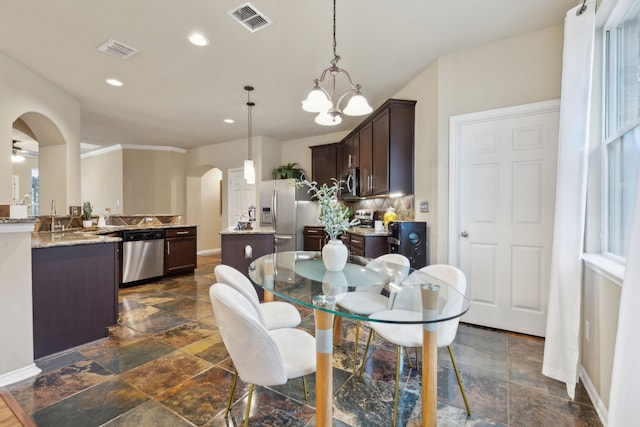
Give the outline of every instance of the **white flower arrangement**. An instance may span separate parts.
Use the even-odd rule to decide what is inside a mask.
[[[309,188],[308,191],[318,203],[320,207],[320,211],[319,220],[324,226],[325,231],[331,240],[337,240],[338,236],[351,227],[360,223],[357,219],[350,220],[350,216],[351,210],[340,202],[337,196],[342,187],[341,185],[344,181],[331,178],[334,183],[330,188],[326,183],[319,187],[316,181],[301,180],[292,183],[297,187],[305,186]]]

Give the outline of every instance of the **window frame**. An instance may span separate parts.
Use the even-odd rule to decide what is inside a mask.
[[[636,18],[640,10],[640,0],[620,0],[614,7],[603,28],[602,65],[602,86],[603,90],[602,109],[602,121],[603,119],[601,149],[602,157],[602,218],[601,251],[602,255],[611,260],[622,265],[626,265],[626,257],[610,251],[610,189],[609,148],[612,144],[623,141],[624,137],[640,126],[640,114],[630,122],[623,125],[626,119],[622,115],[624,109],[622,104],[624,99],[619,95],[623,89],[621,80],[619,76],[622,60],[622,50],[619,45],[625,41],[622,36],[623,26],[632,16]],[[640,191],[640,183],[636,181],[636,191]],[[640,93],[640,86],[637,91]]]

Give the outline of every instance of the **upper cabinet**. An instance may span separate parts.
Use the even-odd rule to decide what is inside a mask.
[[[414,151],[415,101],[411,101],[390,99],[378,109],[364,122],[355,131],[359,138],[360,196],[373,196],[393,193],[412,194],[414,190],[413,180],[414,172]],[[351,133],[346,139],[350,139]]]
[[[359,168],[359,196],[364,197],[382,196],[392,193],[414,194],[414,147],[415,107],[416,101],[389,99],[343,139],[340,143],[316,146],[312,147],[312,176],[319,184],[326,183],[330,184],[330,177],[341,178],[347,169]],[[332,165],[331,158],[336,158]]]
[[[334,144],[329,144],[314,146],[310,147],[312,151],[312,181],[316,181],[319,186],[326,183],[329,187],[333,185],[331,178],[339,179],[338,172],[338,166],[340,161],[338,157],[338,151],[342,152],[342,148],[338,149],[338,143],[332,143]]]

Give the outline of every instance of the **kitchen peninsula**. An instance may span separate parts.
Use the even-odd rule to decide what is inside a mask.
[[[157,277],[193,272],[196,266],[197,229],[195,225],[180,225],[180,216],[163,216],[143,215],[134,217],[115,216],[110,218],[111,225],[86,229],[67,228],[59,232],[33,232],[31,242],[33,305],[33,332],[34,354],[36,359],[108,336],[108,327],[118,322],[118,289],[123,283],[123,257],[128,233],[141,233],[154,232],[162,238],[152,241],[158,256],[154,260],[158,267],[152,276]],[[135,270],[143,270],[144,259],[135,257],[131,261]],[[75,218],[55,217],[56,223],[73,225]],[[142,284],[142,280],[132,284]]]

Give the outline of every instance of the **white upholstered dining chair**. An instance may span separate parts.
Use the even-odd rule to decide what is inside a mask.
[[[383,293],[383,287],[378,289],[364,288],[360,292],[357,288],[355,292],[346,292],[336,297],[336,303],[342,310],[360,315],[367,316],[375,312],[381,311],[390,308],[391,300],[388,295]],[[408,272],[410,267],[410,261],[405,255],[393,253],[394,254],[385,254],[378,257],[369,262],[365,267],[372,270],[380,272],[382,276],[389,276],[391,270],[397,277],[391,277],[393,281],[399,283]],[[360,321],[356,321],[355,337],[354,342],[354,374],[356,371],[358,360],[358,353],[359,331]],[[394,264],[390,269],[387,263]],[[404,268],[397,268],[398,265]]]
[[[360,377],[363,372],[368,350],[373,334],[376,333],[385,340],[397,346],[396,372],[393,419],[393,427],[397,421],[398,395],[399,384],[401,348],[421,348],[423,341],[423,324],[401,324],[373,322],[368,322],[368,326],[371,328],[367,342],[360,371]],[[416,292],[400,292],[391,309],[373,313],[368,317],[375,319],[406,321],[422,319],[422,307],[420,301],[419,288],[411,288]],[[451,345],[456,335],[459,323],[459,317],[453,319],[437,323],[437,348],[447,347],[461,392],[467,414],[472,415],[464,388],[461,375],[458,370]],[[421,268],[420,271],[444,282],[453,287],[464,296],[467,285],[466,277],[462,271],[452,265],[436,264]],[[462,304],[464,300],[460,299],[455,302]]]
[[[304,389],[304,397],[307,398],[307,388],[304,376],[314,373],[316,368],[316,350],[315,337],[300,329],[286,328],[267,330],[260,320],[254,305],[243,295],[232,287],[222,283],[217,283],[211,286],[209,293],[217,326],[223,341],[236,369],[224,416],[227,418],[231,407],[238,376],[245,382],[250,384],[243,425],[247,427],[250,416],[251,401],[255,385],[264,386],[284,385],[288,380],[302,377]]]
[[[254,306],[258,314],[260,320],[266,328],[270,330],[282,328],[292,328],[298,326],[301,322],[301,316],[296,307],[289,303],[282,301],[260,302],[257,294],[250,280],[239,271],[233,267],[221,264],[215,267],[214,272],[217,281],[229,285],[245,296]]]

